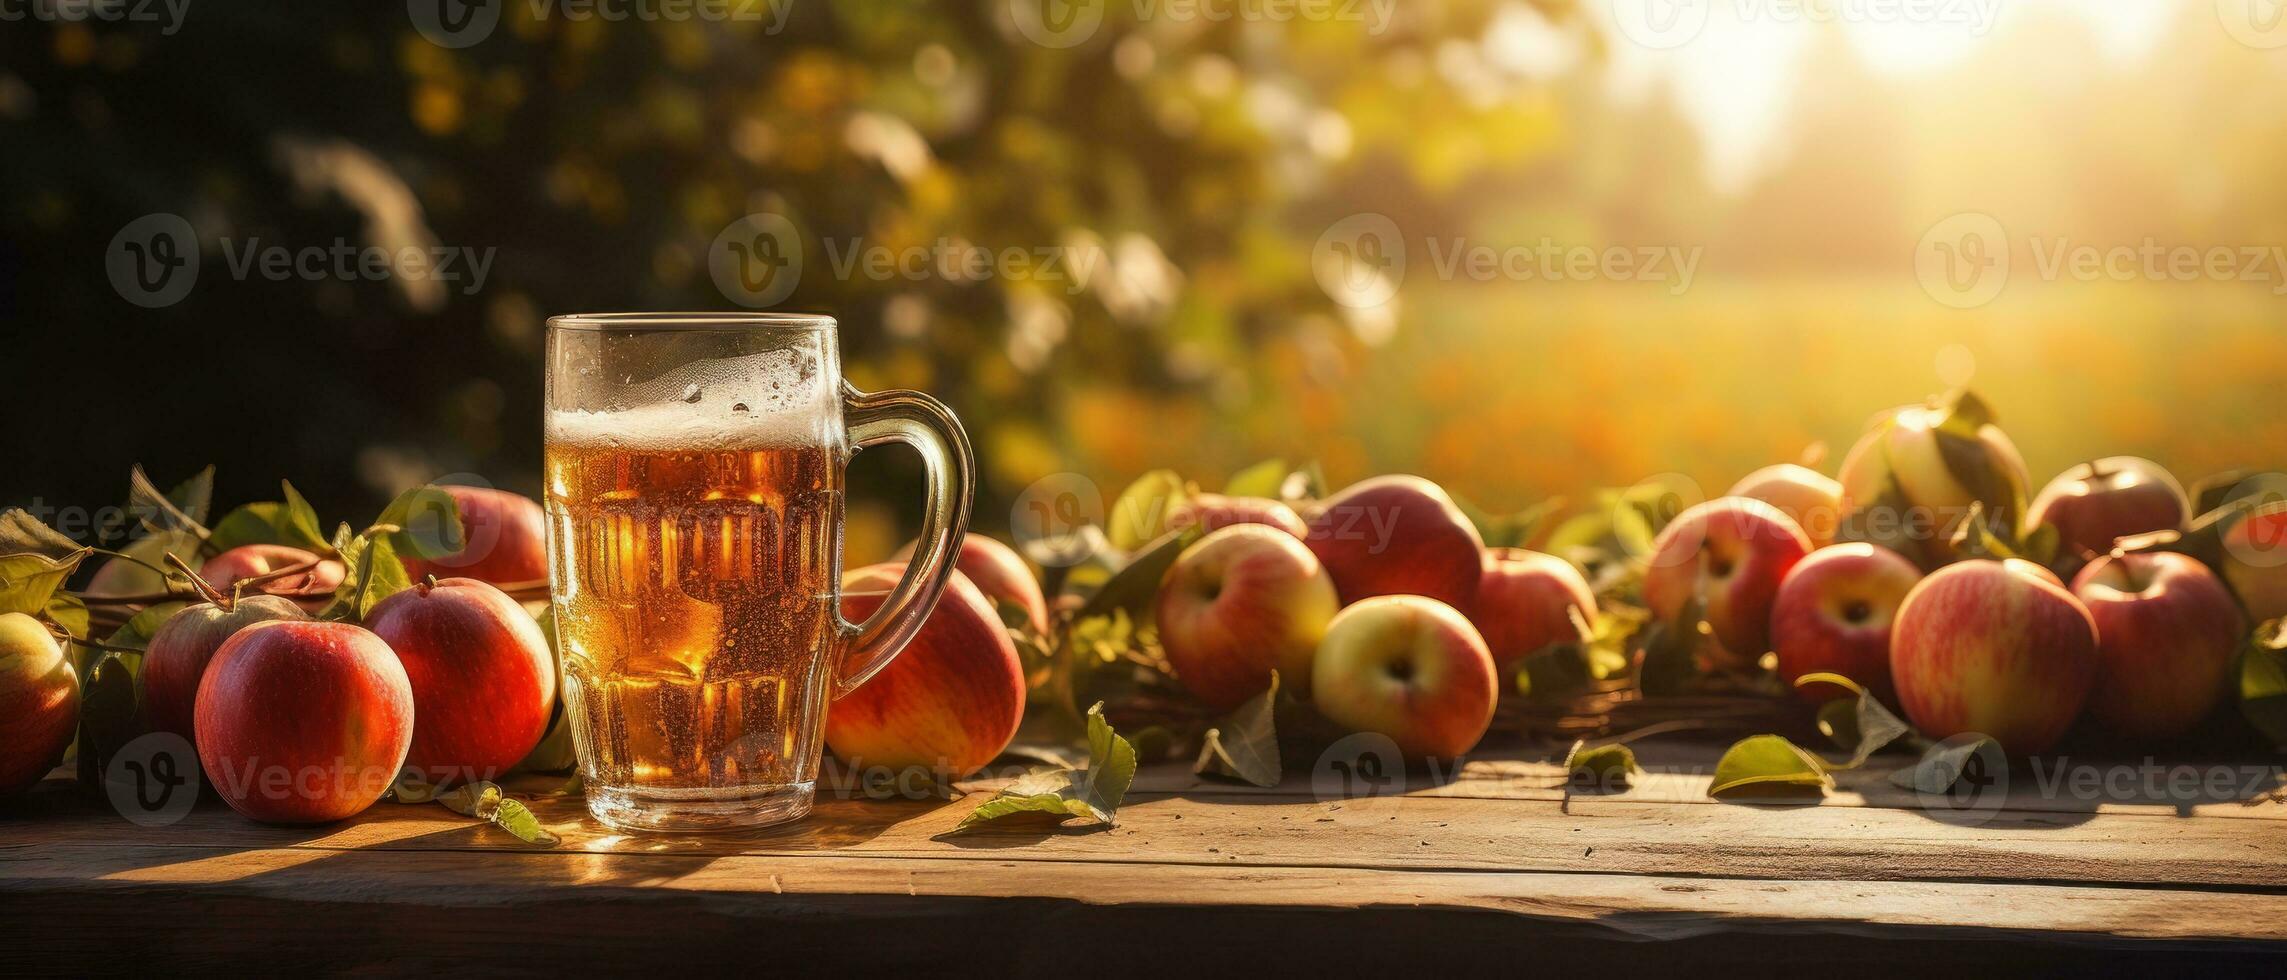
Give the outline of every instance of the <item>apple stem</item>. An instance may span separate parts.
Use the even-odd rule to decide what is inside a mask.
[[[208,583],[179,556],[169,553],[165,557],[166,562],[173,566],[187,577],[191,585],[205,600],[227,611],[235,608],[235,596],[226,596]]]

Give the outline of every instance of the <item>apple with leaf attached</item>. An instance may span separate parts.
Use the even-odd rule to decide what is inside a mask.
[[[1964,389],[1926,405],[1904,406],[1882,414],[1845,456],[1839,475],[1845,518],[1838,537],[1880,544],[1913,559],[1927,570],[1964,556],[1952,541],[1973,510],[1981,514],[1987,528],[2008,541],[2016,541],[2029,480],[2023,458],[1982,400]]]

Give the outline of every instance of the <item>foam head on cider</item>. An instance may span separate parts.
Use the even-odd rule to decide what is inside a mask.
[[[840,402],[818,368],[818,355],[813,351],[781,350],[737,357],[694,362],[616,392],[612,401],[631,406],[613,411],[552,410],[546,415],[546,438],[557,444],[644,450],[702,451],[828,445],[837,437]]]

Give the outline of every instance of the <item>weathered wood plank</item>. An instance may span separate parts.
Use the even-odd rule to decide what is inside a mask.
[[[1132,794],[1116,829],[1066,834],[1019,826],[941,840],[973,803],[826,801],[808,821],[741,837],[665,838],[620,836],[586,820],[575,797],[536,797],[533,808],[571,851],[786,856],[805,855],[1379,869],[1592,872],[1823,880],[2101,883],[2265,890],[2287,887],[2287,824],[2272,820],[2224,820],[2144,812],[2083,814],[2000,811],[1984,824],[1958,826],[1915,812],[1870,808],[1674,803],[1581,796],[1569,800],[1487,800],[1425,795],[1321,801],[1294,792],[1254,795]],[[197,847],[430,850],[479,850],[518,845],[504,835],[433,806],[380,805],[354,821],[315,829],[259,826],[211,804],[171,828],[135,829],[63,787],[50,787],[14,807],[36,819],[8,824],[8,838],[51,846],[185,845]]]
[[[828,957],[811,965],[840,971],[957,958],[1044,966],[1043,957],[1081,958],[1116,972],[1281,949],[1282,932],[1313,944],[1279,963],[1464,962],[1605,965],[1678,955],[1672,944],[1736,965],[1782,955],[1791,964],[1861,962],[1883,943],[1912,944],[1914,966],[1980,959],[1979,939],[2033,942],[2048,954],[2277,955],[2287,942],[2287,896],[1967,883],[1864,883],[1587,874],[1238,868],[1186,865],[533,851],[480,854],[126,846],[0,850],[0,914],[53,928],[6,931],[0,962],[171,966],[179,970],[291,959],[295,966],[375,966],[402,973],[483,956],[488,972],[777,960],[785,956]],[[1749,943],[1699,945],[1729,936]]]

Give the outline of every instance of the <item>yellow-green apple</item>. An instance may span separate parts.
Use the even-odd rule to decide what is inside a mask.
[[[986,535],[972,532],[965,534],[955,557],[955,566],[990,602],[1022,608],[1028,623],[1035,632],[1045,635],[1049,629],[1049,606],[1038,581],[1030,567],[1014,549]],[[908,541],[893,558],[900,563],[909,562],[918,542]]]
[[[310,618],[297,603],[272,594],[247,595],[226,606],[203,602],[187,606],[170,615],[150,637],[138,679],[142,687],[141,706],[149,729],[172,733],[190,739],[195,737],[195,700],[202,677],[216,651],[234,634],[257,623],[279,620],[306,620]]]
[[[1971,559],[1941,567],[1916,585],[1900,606],[1892,627],[1891,672],[1899,704],[1916,728],[1935,740],[1971,731],[1993,737],[2009,754],[2032,755],[2051,748],[2078,716],[2098,671],[2097,628],[2088,610],[2045,569],[2022,559]]]
[[[1803,697],[1816,703],[1850,693],[1832,684],[1795,685],[1796,680],[1807,673],[1826,672],[1845,676],[1890,701],[1890,641],[1894,617],[1904,598],[1922,576],[1919,567],[1891,550],[1863,542],[1837,544],[1813,552],[1790,571],[1781,584],[1772,612],[1772,641],[1779,679]]]
[[[1167,529],[1180,530],[1195,526],[1209,532],[1237,524],[1255,524],[1271,526],[1286,532],[1299,540],[1307,535],[1308,529],[1298,514],[1284,502],[1258,497],[1239,497],[1203,493],[1186,498],[1173,507],[1167,517]]]
[[[515,600],[488,583],[465,577],[425,581],[380,600],[365,617],[363,625],[395,651],[411,688],[417,719],[405,765],[435,785],[493,778],[509,770],[538,744],[550,722],[558,690],[554,658],[535,620]]]
[[[1162,578],[1155,605],[1157,634],[1179,681],[1202,701],[1220,710],[1231,710],[1266,689],[1275,669],[1290,690],[1307,692],[1312,660],[1338,607],[1335,587],[1315,555],[1294,536],[1261,524],[1239,524],[1213,531],[1183,551]]]
[[[0,614],[0,794],[20,792],[36,783],[55,767],[79,728],[80,682],[58,641],[45,625],[30,615],[12,612]]]
[[[217,651],[201,681],[196,701],[195,741],[202,769],[225,801],[248,818],[273,823],[322,823],[353,817],[379,799],[399,773],[414,734],[415,704],[405,669],[387,644],[365,628],[346,623],[280,620],[242,628]]]
[[[540,504],[528,497],[495,488],[449,485],[440,487],[457,502],[465,543],[459,551],[433,558],[403,556],[405,566],[413,578],[459,576],[500,586],[545,582],[549,574],[546,546],[546,517]]]
[[[212,588],[228,596],[239,581],[284,570],[309,566],[308,570],[263,582],[249,589],[290,597],[306,611],[314,612],[326,606],[345,577],[345,567],[339,560],[327,559],[305,549],[275,544],[249,544],[230,549],[208,559],[199,566],[199,576]]]
[[[1340,601],[1346,606],[1368,597],[1399,594],[1427,596],[1460,610],[1471,609],[1482,570],[1482,542],[1474,526],[1441,487],[1423,478],[1406,475],[1387,475],[1360,481],[1322,502],[1309,517],[1305,541],[1333,579]]]
[[[1451,759],[1473,749],[1490,725],[1497,694],[1496,670],[1482,637],[1460,612],[1441,602],[1421,596],[1395,595],[1365,599],[1342,610],[1332,621],[1314,659],[1310,689],[1315,708],[1321,715],[1353,732],[1375,732],[1390,738],[1408,758]]]
[[[2181,529],[2190,516],[2190,503],[2180,483],[2159,464],[2135,456],[2114,456],[2075,465],[2048,483],[2033,499],[2028,509],[2027,526],[2054,525],[2059,533],[2059,569],[2076,570],[2093,556],[2109,554],[2118,538],[2155,531]]]
[[[1745,476],[1727,492],[1726,496],[1753,498],[1769,503],[1794,520],[1815,548],[1833,543],[1842,521],[1841,483],[1805,466],[1785,463],[1763,467]]]
[[[855,766],[893,770],[926,769],[952,780],[980,770],[1006,747],[1023,719],[1027,685],[1014,643],[995,610],[968,577],[956,569],[940,599],[913,640],[881,671],[829,707],[824,737],[837,756]],[[842,612],[847,619],[858,623],[879,607],[905,570],[903,563],[887,562],[852,570],[843,578]]]
[[[1957,557],[1949,538],[1974,503],[1981,505],[1991,528],[2013,534],[2022,515],[2017,512],[2030,479],[2021,455],[2002,429],[1981,418],[1982,406],[1965,397],[1961,405],[1906,406],[1884,413],[1846,455],[1840,469],[1846,533],[1888,544],[1929,569]]]
[[[2227,526],[2221,536],[2220,571],[2252,621],[2259,623],[2287,616],[2287,501],[2259,504]]]
[[[1668,623],[1678,620],[1696,597],[1701,603],[1701,612],[1725,658],[1735,664],[1752,663],[1769,649],[1772,606],[1784,578],[1810,551],[1810,541],[1794,521],[1767,502],[1741,497],[1723,497],[1693,506],[1676,517],[1656,536],[1643,583],[1643,597],[1655,616]]]
[[[2164,738],[2182,734],[2200,722],[2224,696],[2230,670],[2246,636],[2246,625],[2236,601],[2212,571],[2192,557],[2174,553],[2136,553],[2101,557],[2080,570],[2072,590],[2087,609],[2096,627],[2099,664],[2087,706],[2091,718],[2113,733],[2144,738]]]
[[[1124,551],[1136,550],[1167,533],[1167,516],[1190,492],[1189,484],[1178,474],[1170,470],[1157,470],[1146,473],[1127,487],[1115,501],[1109,519],[1109,535],[1112,546]]]
[[[1514,548],[1496,548],[1487,550],[1471,620],[1480,632],[1497,666],[1504,668],[1547,646],[1560,643],[1579,643],[1583,638],[1572,613],[1577,610],[1581,622],[1594,628],[1599,612],[1593,593],[1578,568],[1565,559],[1539,552]]]

